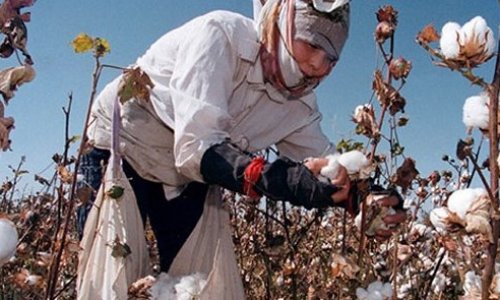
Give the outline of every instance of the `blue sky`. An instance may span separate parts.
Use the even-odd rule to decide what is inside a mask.
[[[50,157],[55,153],[62,153],[64,140],[64,116],[62,107],[67,105],[69,93],[73,93],[73,104],[70,129],[71,134],[80,135],[90,93],[91,77],[94,62],[90,54],[75,54],[70,45],[71,40],[81,32],[107,39],[111,46],[111,52],[102,62],[126,67],[145,51],[149,45],[164,33],[196,16],[215,9],[232,10],[248,16],[252,15],[252,0],[186,0],[180,1],[140,0],[87,0],[83,1],[55,0],[46,1],[40,0],[33,6],[22,10],[31,12],[32,20],[27,24],[29,36],[28,48],[33,58],[37,75],[34,81],[22,86],[6,108],[6,115],[16,118],[16,128],[11,134],[13,150],[0,154],[0,181],[11,175],[8,165],[16,166],[22,156],[27,156],[24,168],[31,173],[23,178],[19,188],[30,185],[35,173],[49,178],[54,170]],[[478,15],[482,15],[498,37],[498,2],[491,0],[432,0],[406,1],[352,0],[350,36],[340,61],[330,76],[318,89],[318,103],[324,116],[322,125],[326,134],[335,142],[342,138],[366,139],[354,135],[354,125],[350,119],[355,106],[368,102],[372,94],[371,86],[373,70],[381,63],[373,38],[373,32],[376,25],[375,11],[384,5],[391,4],[399,13],[399,22],[395,42],[396,56],[403,56],[412,62],[413,69],[402,92],[407,101],[406,113],[410,120],[409,126],[400,129],[399,134],[406,155],[414,158],[423,177],[433,170],[447,168],[440,158],[444,154],[454,154],[456,140],[465,136],[465,129],[462,120],[462,107],[465,99],[478,93],[479,89],[472,86],[458,74],[432,65],[427,53],[415,43],[415,35],[426,25],[431,23],[439,30],[448,21],[455,21],[461,24]],[[476,71],[487,80],[491,81],[494,69],[494,58]],[[118,75],[118,71],[109,69],[104,72],[99,85],[99,90],[112,78]],[[0,69],[17,65],[15,57],[0,60]]]

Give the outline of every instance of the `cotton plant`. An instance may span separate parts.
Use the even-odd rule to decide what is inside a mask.
[[[5,218],[0,218],[0,267],[6,263],[14,256],[19,237],[15,225],[11,221]]]

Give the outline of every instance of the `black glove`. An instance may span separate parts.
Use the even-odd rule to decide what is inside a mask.
[[[331,196],[339,189],[328,183],[319,181],[303,164],[296,162],[284,157],[280,157],[271,163],[264,163],[261,167],[261,171],[256,181],[251,183],[251,188],[259,195],[264,195],[273,200],[284,200],[296,205],[304,206],[306,208],[322,208],[332,206],[335,204]],[[204,154],[201,162],[200,171],[205,181],[210,184],[216,184],[239,193],[248,194],[244,187],[248,185],[248,181],[245,177],[245,172],[254,160],[234,145],[227,141],[220,144],[215,145],[208,149]]]

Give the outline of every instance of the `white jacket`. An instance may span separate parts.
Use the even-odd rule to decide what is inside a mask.
[[[211,146],[229,138],[243,150],[254,152],[276,145],[281,154],[298,161],[310,156],[321,156],[334,152],[334,148],[320,129],[321,116],[318,110],[315,94],[311,93],[297,100],[288,100],[272,86],[264,81],[259,54],[260,45],[253,20],[232,12],[215,11],[194,19],[182,26],[169,32],[156,41],[136,63],[149,75],[155,85],[152,90],[151,103],[141,103],[135,99],[123,105],[120,151],[139,174],[145,178],[173,187],[181,186],[190,181],[203,181],[200,171],[200,161],[205,151]],[[98,148],[110,148],[110,120],[120,78],[116,78],[99,94],[93,107],[88,136]]]

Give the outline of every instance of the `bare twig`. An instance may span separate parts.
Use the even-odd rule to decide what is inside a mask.
[[[95,58],[95,68],[92,77],[92,86],[87,113],[84,125],[81,142],[74,168],[75,168],[71,189],[68,206],[65,219],[65,222],[62,234],[60,237],[60,242],[59,247],[52,261],[49,275],[48,286],[45,297],[45,299],[50,300],[55,299],[55,289],[58,276],[60,262],[64,251],[67,234],[69,230],[70,221],[72,216],[75,203],[76,183],[77,172],[82,154],[86,146],[87,127],[90,117],[92,105],[97,91],[97,84],[101,74],[102,68],[98,55]]]

